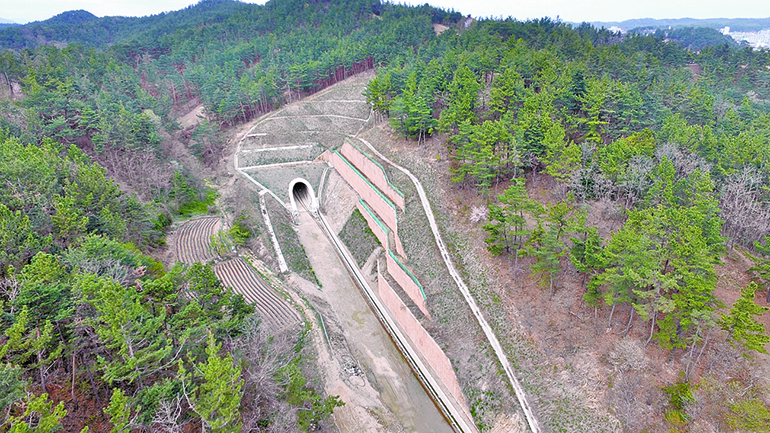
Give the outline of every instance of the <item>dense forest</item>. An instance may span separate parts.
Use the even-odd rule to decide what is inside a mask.
[[[509,255],[516,264],[520,257],[530,257],[531,271],[540,277],[543,288],[558,292],[566,260],[584,275],[586,304],[611,306],[610,323],[616,308],[626,307],[630,310],[626,334],[636,320],[648,323],[647,343],[653,340],[684,362],[684,384],[696,368],[705,347],[716,338],[726,338],[740,351],[765,353],[770,338],[757,317],[769,309],[756,304],[755,296],[767,283],[768,220],[768,138],[770,134],[770,53],[722,44],[691,50],[661,32],[648,36],[633,34],[623,38],[584,25],[574,29],[549,19],[523,23],[509,20],[477,22],[475,32],[439,38],[416,55],[406,55],[379,69],[366,94],[374,109],[388,118],[392,129],[419,142],[432,135],[441,135],[453,160],[451,175],[458,187],[472,189],[489,198],[487,242],[490,253]],[[737,248],[755,257],[754,279],[734,305],[725,307],[714,294],[717,282],[716,266]],[[599,228],[588,224],[593,202],[608,200],[623,214],[622,226],[601,237]],[[531,173],[548,173],[560,200],[545,204],[531,198],[524,186]],[[758,428],[748,410],[736,403],[732,428]],[[749,400],[754,408],[762,404],[753,388]],[[757,412],[765,424],[770,418],[766,405]],[[683,414],[678,425],[686,425],[690,418]]]
[[[574,26],[547,18],[524,22],[511,19],[466,21],[460,13],[426,6],[408,7],[373,0],[323,1],[272,0],[262,7],[228,0],[204,0],[183,10],[143,18],[97,17],[85,11],[67,12],[46,21],[0,29],[0,310],[3,431],[76,431],[86,425],[97,431],[287,431],[320,429],[338,401],[308,387],[301,366],[302,334],[288,342],[263,333],[250,305],[221,285],[207,264],[165,266],[152,255],[165,247],[165,234],[172,221],[208,210],[217,195],[190,165],[168,159],[177,137],[204,167],[215,167],[225,145],[224,134],[233,127],[365,70],[378,70],[364,97],[397,134],[421,144],[430,136],[442,140],[452,157],[451,177],[458,189],[480,195],[490,204],[483,222],[490,253],[528,261],[546,291],[559,292],[563,270],[572,266],[584,276],[585,303],[593,308],[630,310],[628,326],[643,321],[648,337],[686,365],[683,380],[667,389],[673,403],[665,418],[682,430],[690,420],[685,410],[692,377],[705,347],[718,339],[729,340],[741,354],[765,353],[770,337],[757,318],[767,310],[755,301],[770,279],[770,52],[741,48],[709,33],[691,29],[625,36],[585,24]],[[741,399],[724,403],[724,428],[767,432],[770,416],[766,391],[749,386]],[[714,294],[717,281],[715,266],[737,250],[754,258],[753,280],[733,305],[723,305]],[[526,179],[544,172],[560,199],[546,204],[529,197]],[[592,202],[610,201],[622,218],[611,231],[593,225]],[[183,131],[175,118],[200,102],[209,119]]]

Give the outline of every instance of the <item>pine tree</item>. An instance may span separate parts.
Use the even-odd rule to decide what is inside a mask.
[[[579,146],[572,142],[565,142],[566,131],[560,122],[553,122],[551,126],[545,133],[543,140],[543,144],[545,148],[546,154],[542,161],[546,164],[546,172],[558,181],[563,182],[568,180],[572,177],[572,173],[578,168],[581,160],[582,152]]]
[[[198,386],[179,360],[179,376],[181,380],[184,394],[191,408],[202,420],[202,431],[216,433],[235,433],[240,431],[241,427],[240,415],[241,389],[244,382],[241,378],[241,367],[234,363],[231,353],[224,357],[217,355],[222,345],[216,343],[210,333],[206,352],[208,356],[206,362],[197,363],[194,376],[200,381]]]
[[[39,396],[29,395],[26,400],[23,413],[19,416],[11,416],[6,425],[10,426],[9,433],[51,433],[60,429],[61,425],[60,421],[67,413],[64,407],[64,400],[54,407],[52,402],[48,401],[48,394],[44,393]],[[88,427],[85,427],[80,433],[84,433],[88,431]]]
[[[596,272],[606,266],[607,262],[602,239],[599,235],[597,227],[591,227],[585,226],[585,218],[581,218],[580,226],[575,229],[581,235],[578,237],[571,237],[572,247],[570,248],[569,255],[571,261],[578,271],[583,274],[583,286],[586,287],[589,278]]]
[[[532,272],[540,277],[541,286],[548,287],[551,297],[555,291],[555,282],[562,270],[560,263],[560,259],[566,252],[563,244],[558,235],[558,229],[553,226],[544,227],[540,224],[534,231],[528,243],[527,253],[537,259],[531,266]]]
[[[85,301],[97,311],[97,317],[92,319],[91,323],[103,344],[113,352],[111,357],[98,357],[98,362],[104,373],[104,379],[109,383],[126,381],[142,383],[143,380],[157,371],[173,364],[174,357],[181,353],[165,333],[166,309],[152,310],[152,305],[142,299],[141,293],[133,287],[127,288],[113,280],[89,274],[77,275],[74,289],[83,295]],[[179,347],[188,337],[189,329],[176,337],[180,342]]]
[[[729,314],[723,314],[719,321],[720,327],[728,332],[728,339],[732,340],[733,344],[741,345],[747,350],[753,350],[767,354],[766,345],[770,341],[770,337],[763,324],[759,322],[752,316],[762,316],[770,307],[761,306],[756,304],[754,300],[755,294],[758,287],[756,283],[752,282],[741,290],[741,297],[735,302],[730,310]]]
[[[537,203],[527,197],[524,178],[513,178],[510,186],[502,193],[497,196],[501,205],[490,205],[489,224],[483,225],[487,235],[486,241],[488,250],[494,254],[499,255],[505,253],[511,253],[518,257],[518,250],[521,249],[529,233],[524,213],[530,213],[536,209]]]

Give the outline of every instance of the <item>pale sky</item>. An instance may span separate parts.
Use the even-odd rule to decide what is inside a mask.
[[[428,3],[447,9],[454,9],[465,15],[470,14],[475,17],[512,17],[522,20],[547,16],[554,18],[558,16],[564,21],[580,22],[585,21],[619,21],[635,18],[770,18],[770,0],[562,0],[400,0],[395,3],[420,4]],[[44,20],[62,12],[77,9],[84,9],[98,16],[142,16],[180,9],[197,2],[197,0],[0,0],[0,17],[19,23]],[[264,4],[265,0],[247,0],[244,2]]]

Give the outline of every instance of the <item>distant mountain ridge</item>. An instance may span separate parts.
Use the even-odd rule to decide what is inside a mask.
[[[44,21],[48,25],[55,25],[59,24],[68,25],[74,25],[99,19],[97,16],[87,11],[81,9],[81,10],[66,11]]]
[[[622,21],[592,21],[589,23],[598,28],[605,27],[605,28],[616,27],[626,30],[630,30],[644,27],[661,28],[701,27],[706,27],[714,29],[718,29],[726,27],[730,27],[732,31],[758,31],[766,28],[770,28],[770,17],[766,18],[724,18],[702,19],[687,18],[671,19],[655,19],[649,18],[633,19]]]
[[[0,25],[5,24],[13,25],[18,24],[11,20],[10,20],[0,17]]]
[[[143,32],[168,24],[181,20],[190,20],[202,24],[211,20],[219,21],[247,10],[260,9],[265,6],[243,3],[233,0],[202,0],[195,4],[180,10],[141,17],[106,16],[101,18],[85,10],[76,10],[64,12],[46,20],[29,23],[25,25],[0,26],[0,48],[13,49],[34,48],[40,45],[79,43],[88,46],[99,47],[125,41]]]

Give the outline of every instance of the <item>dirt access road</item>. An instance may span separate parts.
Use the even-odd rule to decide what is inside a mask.
[[[328,302],[334,312],[334,320],[340,325],[353,355],[367,373],[359,388],[353,391],[359,395],[345,395],[347,390],[341,387],[327,391],[341,395],[342,400],[356,405],[356,398],[373,399],[376,404],[381,404],[392,416],[386,416],[374,425],[370,422],[368,430],[347,429],[347,420],[338,418],[338,426],[343,431],[402,431],[426,433],[451,433],[452,430],[413,374],[410,368],[402,357],[354,284],[331,244],[321,229],[306,211],[301,211],[299,221],[298,234],[322,288],[322,298]],[[399,425],[385,425],[395,422]]]

